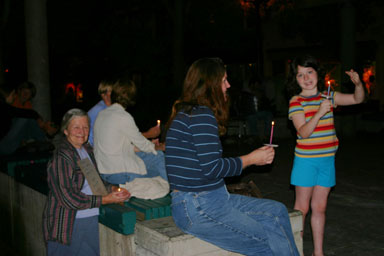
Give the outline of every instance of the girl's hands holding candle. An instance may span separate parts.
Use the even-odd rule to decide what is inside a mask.
[[[331,100],[327,99],[326,99],[321,102],[320,107],[318,111],[318,112],[321,117],[323,116],[331,110],[332,104]]]

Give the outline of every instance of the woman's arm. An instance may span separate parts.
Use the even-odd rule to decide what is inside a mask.
[[[81,192],[81,186],[76,182],[81,182],[81,180],[75,178],[79,178],[76,172],[81,170],[75,170],[75,159],[69,159],[60,154],[56,154],[48,166],[48,179],[50,190],[54,195],[57,200],[65,207],[71,209],[87,209],[101,206],[101,196],[87,195]]]
[[[242,162],[243,169],[251,165],[262,165],[271,164],[274,158],[275,152],[273,148],[274,147],[265,146],[260,148],[259,148],[246,155],[241,156],[240,158]]]
[[[126,136],[139,151],[156,153],[155,146],[154,144],[145,137],[143,135],[139,130],[132,116],[127,112],[122,121],[123,126],[122,127],[124,136]]]

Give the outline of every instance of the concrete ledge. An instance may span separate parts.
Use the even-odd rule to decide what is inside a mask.
[[[177,255],[190,256],[230,256],[241,255],[239,254],[230,252],[222,249],[216,246],[201,240],[191,235],[183,233],[175,224],[171,216],[163,218],[139,222],[136,223],[135,231],[136,255],[139,256],[173,256]],[[300,212],[296,211],[292,211],[289,213],[296,244],[301,255],[303,255],[303,242],[300,233],[302,229],[302,216]]]
[[[134,234],[128,235],[123,235],[108,227],[103,224],[99,223],[99,228],[100,250],[100,255],[103,256],[112,256],[110,255],[117,256],[124,255],[131,256],[135,255],[136,249],[136,245],[134,241]]]

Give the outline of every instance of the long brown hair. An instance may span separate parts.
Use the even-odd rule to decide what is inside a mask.
[[[168,125],[170,124],[178,112],[182,110],[187,113],[191,113],[194,106],[207,106],[213,111],[219,126],[219,132],[222,136],[226,131],[225,125],[228,118],[228,104],[222,91],[222,80],[226,72],[225,66],[222,60],[218,58],[201,58],[203,59],[196,60],[190,67],[185,78],[181,97],[174,103],[171,116]]]

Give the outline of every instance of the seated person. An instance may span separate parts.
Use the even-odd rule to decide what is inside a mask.
[[[17,88],[15,98],[12,104],[12,106],[19,108],[28,109],[32,109],[32,104],[31,100],[35,97],[36,93],[36,88],[34,84],[30,82],[27,81],[20,84]]]
[[[99,112],[105,109],[109,106],[111,105],[111,93],[112,89],[113,81],[104,80],[102,81],[101,81],[98,87],[98,94],[100,95],[101,99],[101,100],[88,111],[88,115],[90,119],[90,132],[88,140],[88,141],[93,147],[93,130],[95,121]]]
[[[32,103],[32,99],[35,97],[36,93],[36,88],[34,84],[28,81],[22,83],[17,87],[13,102],[12,101],[12,106],[13,106],[17,108],[28,109],[33,109]],[[41,118],[37,119],[39,125],[41,129],[43,129],[48,135],[52,137],[57,131],[57,129],[53,123],[49,121],[45,121],[40,117]]]
[[[56,149],[47,167],[47,176],[49,191],[43,215],[43,230],[45,240],[47,244],[47,255],[100,255],[98,222],[99,208],[102,204],[122,203],[129,198],[130,193],[126,190],[104,183],[109,194],[103,195],[93,194],[91,186],[79,166],[78,161],[82,159],[88,158],[97,170],[92,147],[87,143],[89,131],[89,119],[86,112],[80,109],[70,109],[64,116],[62,122],[61,130],[63,137]]]
[[[124,184],[131,181],[136,178],[149,178],[159,176],[167,181],[167,177],[165,169],[164,154],[162,151],[165,147],[163,143],[155,143],[146,139],[156,134],[158,127],[153,127],[145,134],[141,134],[132,116],[126,111],[126,107],[135,103],[136,87],[133,81],[118,81],[112,86],[111,101],[112,105],[99,113],[96,119],[94,127],[94,147],[96,159],[102,178],[113,184]]]
[[[0,86],[0,103],[1,111],[3,114],[3,119],[2,124],[0,127],[0,155],[8,155],[13,153],[24,144],[31,141],[36,141],[47,142],[47,138],[44,130],[39,125],[41,118],[37,112],[31,109],[24,109],[13,107],[12,105],[15,95],[15,90],[10,84],[4,84]]]

